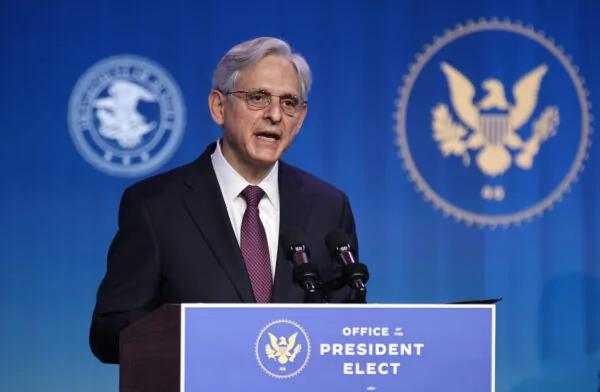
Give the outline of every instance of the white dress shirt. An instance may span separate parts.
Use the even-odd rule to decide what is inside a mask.
[[[214,152],[211,156],[212,163],[226,206],[230,221],[234,231],[238,244],[240,244],[241,228],[242,220],[246,207],[246,201],[240,193],[250,184],[229,164],[223,155],[221,150],[219,141]],[[276,264],[278,244],[280,215],[280,204],[278,184],[278,163],[277,161],[269,173],[258,185],[266,193],[259,203],[259,215],[265,230],[268,244],[270,257],[272,276],[274,278]]]

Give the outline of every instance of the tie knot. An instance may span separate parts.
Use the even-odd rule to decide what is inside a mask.
[[[259,186],[248,185],[241,193],[249,207],[258,207],[258,205],[265,193]]]

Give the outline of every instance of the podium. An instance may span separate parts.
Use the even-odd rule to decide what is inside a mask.
[[[120,361],[120,391],[164,391],[199,392],[206,391],[343,391],[491,391],[495,391],[495,305],[437,305],[265,304],[184,304],[164,306],[121,332]]]

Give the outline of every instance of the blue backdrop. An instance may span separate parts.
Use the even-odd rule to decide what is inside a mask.
[[[600,97],[599,2],[590,1],[344,1],[262,2],[214,1],[2,1],[0,5],[0,91],[2,119],[0,154],[0,242],[1,256],[0,389],[8,391],[116,391],[118,368],[97,362],[88,349],[88,330],[97,287],[104,272],[106,251],[116,228],[118,201],[125,187],[142,178],[112,176],[88,164],[68,130],[69,100],[78,81],[93,65],[111,56],[133,55],[154,61],[167,71],[178,86],[187,111],[183,137],[173,156],[151,174],[192,161],[220,132],[209,118],[206,102],[213,67],[228,48],[242,40],[265,35],[282,37],[307,58],[315,74],[305,126],[284,159],[333,183],[348,193],[356,218],[363,262],[371,267],[370,302],[430,303],[503,296],[497,315],[497,391],[590,391],[599,389],[600,351],[600,177],[598,144],[591,144],[591,120],[598,111],[592,104]],[[484,133],[472,131],[451,95],[451,78],[441,70],[442,62],[450,65],[474,85],[476,110],[503,109],[501,92],[489,106],[480,83],[493,77],[503,85],[509,105],[519,106],[518,93],[512,89],[540,64],[547,67],[538,91],[529,85],[529,99],[538,104],[518,133],[522,143],[508,141],[505,131],[493,144],[489,131],[483,145],[475,140]],[[531,168],[522,168],[517,164],[519,152],[534,157]],[[560,121],[542,116],[556,108]],[[509,167],[497,167],[508,151]],[[455,96],[469,96],[464,86]]]

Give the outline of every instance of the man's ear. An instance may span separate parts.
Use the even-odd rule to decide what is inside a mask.
[[[209,111],[214,122],[218,125],[222,126],[224,123],[224,111],[225,97],[223,93],[217,90],[212,90],[208,97],[208,105]]]

